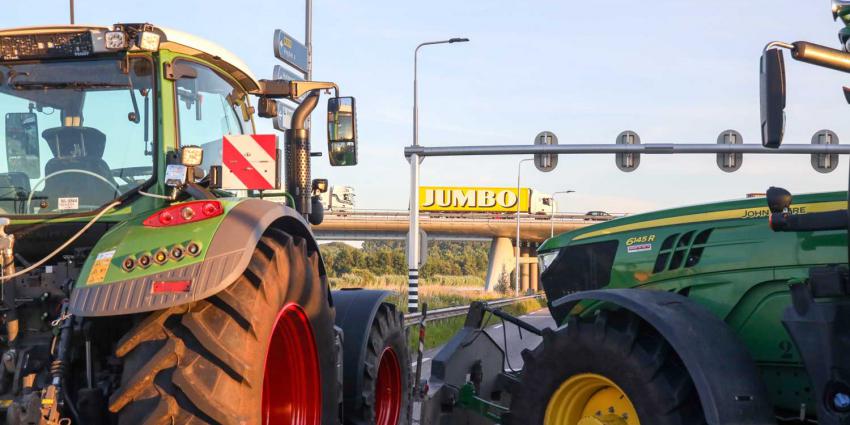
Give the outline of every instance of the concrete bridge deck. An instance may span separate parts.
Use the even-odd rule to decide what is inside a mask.
[[[322,224],[314,227],[314,231],[319,239],[344,240],[393,239],[402,239],[406,237],[409,225],[409,216],[407,211],[356,211],[349,213],[327,214]],[[470,213],[420,213],[420,226],[432,239],[458,239],[487,240],[498,237],[516,239],[516,214]],[[599,217],[568,213],[553,215],[528,214],[522,213],[520,217],[520,233],[522,241],[538,244],[549,238],[551,233],[558,234],[610,219],[615,216]]]
[[[420,225],[429,240],[490,240],[489,262],[485,288],[491,289],[516,270],[516,215],[496,213],[445,213],[421,212]],[[327,240],[405,240],[409,227],[409,216],[407,211],[356,211],[326,214],[323,223],[312,228],[318,239]],[[594,216],[570,213],[558,213],[551,215],[521,213],[520,218],[520,269],[521,291],[538,289],[536,247],[553,234],[559,234],[611,219],[617,216]]]

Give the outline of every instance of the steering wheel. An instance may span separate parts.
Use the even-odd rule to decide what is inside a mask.
[[[79,173],[98,178],[111,187],[116,193],[120,193],[118,187],[107,179],[96,173],[80,169],[66,169],[51,173],[45,176],[33,185],[31,189],[25,205],[26,210],[28,210],[35,192],[35,189],[44,183],[48,179],[60,175],[70,173]]]

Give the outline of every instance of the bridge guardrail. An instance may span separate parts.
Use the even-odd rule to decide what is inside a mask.
[[[427,313],[426,322],[465,315],[469,309],[469,305],[463,306],[448,307],[440,309],[430,310]],[[488,301],[487,305],[491,307],[499,307],[512,304],[523,301],[532,299],[541,298],[541,294],[530,295],[512,298],[498,300]],[[404,317],[404,323],[405,327],[412,326],[418,324],[422,315],[421,311],[416,313],[406,314]]]
[[[392,210],[380,210],[357,209],[346,211],[325,211],[326,218],[335,218],[348,219],[355,218],[369,220],[390,220],[409,217],[408,211]],[[482,221],[487,220],[515,220],[516,213],[459,212],[420,212],[420,217],[427,217],[441,219],[454,219]],[[606,221],[616,218],[628,216],[626,213],[611,213],[606,216],[595,216],[578,213],[564,212],[551,214],[536,214],[523,212],[519,216],[524,219],[567,221]]]

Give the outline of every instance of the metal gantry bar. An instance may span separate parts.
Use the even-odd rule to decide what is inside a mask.
[[[578,144],[564,145],[495,145],[430,147],[420,146],[409,146],[404,149],[405,156],[416,155],[420,157],[459,156],[481,156],[536,154],[604,154],[631,153],[652,155],[657,154],[713,154],[721,153],[774,154],[850,154],[850,145],[783,144],[780,148],[774,149],[766,148],[759,144],[738,144],[734,145],[714,144],[666,143],[650,143],[637,145]]]

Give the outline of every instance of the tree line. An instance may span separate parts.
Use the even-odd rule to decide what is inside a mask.
[[[365,269],[376,275],[406,275],[408,270],[405,251],[405,241],[365,241],[360,249],[344,243],[338,242],[323,244],[321,251],[329,276],[334,277],[349,273],[357,269]],[[436,275],[463,276],[477,276],[484,277],[487,269],[489,242],[477,241],[430,241],[428,247],[428,254],[426,264],[420,271],[420,276],[426,278]]]

